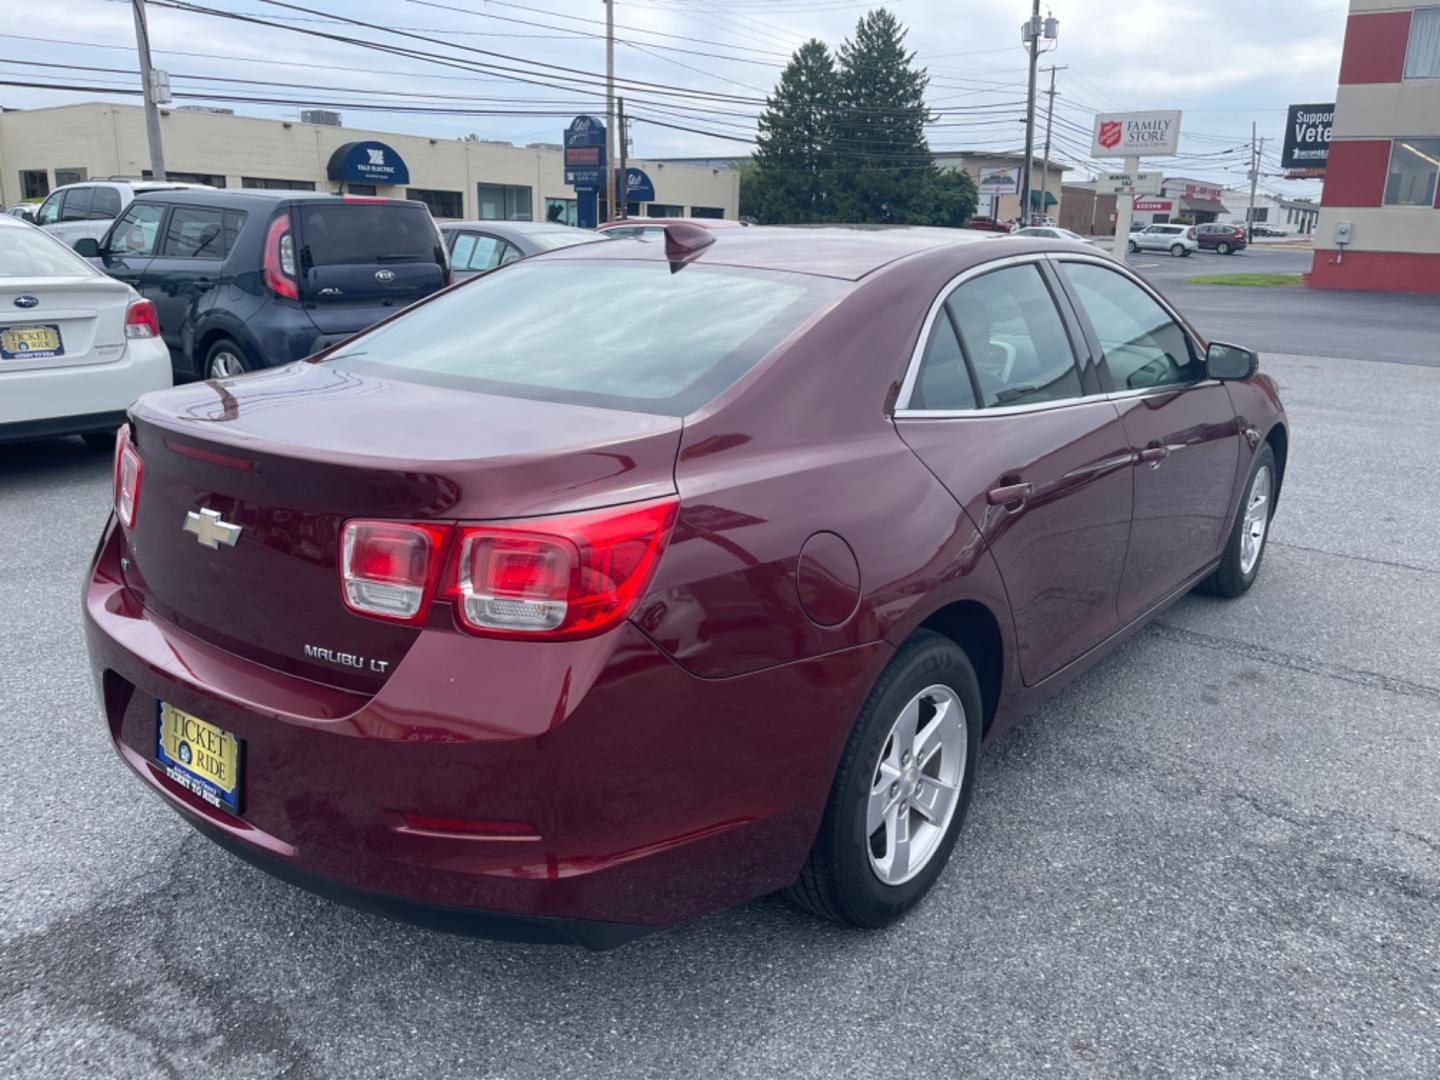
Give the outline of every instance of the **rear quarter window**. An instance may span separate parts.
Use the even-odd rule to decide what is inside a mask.
[[[722,392],[785,338],[842,293],[848,283],[816,276],[725,267],[688,266],[676,273],[661,261],[540,261],[519,262],[459,287],[352,341],[321,361],[343,368],[472,391],[674,415],[689,413]]]

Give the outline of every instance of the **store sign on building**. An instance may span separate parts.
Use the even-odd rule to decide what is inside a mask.
[[[1091,157],[1127,157],[1173,155],[1177,153],[1182,112],[1175,110],[1127,113],[1099,114],[1096,118],[1091,151]]]
[[[361,183],[377,185],[404,185],[410,182],[408,167],[402,158],[392,147],[377,141],[367,140],[341,144],[332,154],[327,165],[327,176],[332,181]]]
[[[1219,201],[1222,195],[1221,189],[1215,186],[1191,182],[1167,183],[1165,187],[1165,194],[1198,200]]]
[[[1009,194],[1018,192],[1019,178],[1019,170],[1014,167],[1005,167],[1001,168],[981,168],[978,188],[979,194]]]
[[[1293,105],[1289,107],[1286,132],[1281,158],[1282,167],[1289,169],[1323,168],[1327,164],[1335,107],[1334,103]]]
[[[1168,213],[1173,210],[1174,204],[1172,199],[1136,198],[1132,209],[1137,212],[1155,212]]]
[[[589,115],[576,116],[563,135],[565,180],[566,184],[579,189],[599,189],[604,182],[606,163],[606,129],[602,123]]]
[[[656,198],[654,185],[644,170],[636,167],[627,167],[625,175],[624,186],[627,202],[654,202]],[[616,173],[617,183],[619,179],[619,169]]]

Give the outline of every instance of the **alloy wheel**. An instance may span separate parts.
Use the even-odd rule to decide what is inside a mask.
[[[1258,470],[1252,483],[1242,525],[1240,560],[1240,569],[1243,575],[1249,576],[1258,561],[1265,541],[1270,513],[1271,471],[1267,464]]]
[[[866,814],[866,832],[870,867],[882,884],[896,887],[919,875],[941,847],[957,806],[965,773],[967,750],[967,725],[963,705],[953,689],[937,683],[916,694],[899,713],[886,740],[873,773]]]
[[[245,373],[246,369],[242,359],[234,353],[228,350],[221,350],[212,356],[209,367],[209,377],[213,379],[220,379],[234,377]]]
[[[1217,246],[1217,252],[1223,255],[1228,255],[1230,252],[1230,245],[1226,242],[1221,241]]]

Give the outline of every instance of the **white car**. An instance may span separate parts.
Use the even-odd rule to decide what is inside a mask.
[[[38,204],[28,203],[20,203],[12,206],[4,211],[6,215],[19,218],[28,221],[33,221],[37,210]]]
[[[81,434],[94,446],[108,446],[129,405],[141,394],[172,385],[170,354],[160,334],[156,307],[125,283],[106,276],[56,238],[17,218],[0,214],[0,443],[58,435]]]
[[[83,237],[101,240],[111,224],[138,194],[149,191],[194,189],[212,190],[208,185],[155,181],[116,179],[78,182],[58,188],[45,199],[32,220],[38,225],[70,246]]]
[[[1173,256],[1180,257],[1188,256],[1198,249],[1199,245],[1194,235],[1193,226],[1174,224],[1153,224],[1139,231],[1129,233],[1128,249],[1131,253],[1145,250],[1168,250]]]
[[[1012,235],[1022,237],[1069,240],[1085,242],[1083,237],[1069,230],[1055,226],[1029,226],[1016,230]]]

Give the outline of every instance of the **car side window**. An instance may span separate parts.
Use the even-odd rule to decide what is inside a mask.
[[[499,259],[498,265],[506,265],[520,260],[523,256],[520,250],[510,243],[505,243]]]
[[[942,305],[937,314],[922,360],[914,390],[909,403],[911,408],[939,410],[976,409],[977,405],[974,389],[962,349],[946,306]]]
[[[1186,383],[1203,378],[1203,366],[1196,360],[1187,333],[1148,292],[1118,272],[1096,264],[1076,262],[1060,262],[1061,271],[1069,281],[1100,342],[1115,390],[1125,390]]]
[[[164,216],[165,206],[150,203],[133,202],[111,228],[106,254],[125,256],[150,255],[155,251],[160,222]]]
[[[59,220],[63,222],[81,221],[87,219],[89,215],[94,189],[88,186],[72,188],[66,192],[65,199]]]
[[[982,407],[1021,405],[1081,397],[1081,384],[1070,342],[1054,300],[1038,266],[1027,263],[992,271],[961,285],[946,301],[974,375]]]
[[[474,243],[463,269],[475,271],[484,271],[492,269],[499,264],[504,246],[504,242],[493,236],[484,234],[472,234]]]
[[[60,191],[52,194],[44,201],[36,215],[36,223],[40,225],[52,224],[59,220],[62,202],[67,192]]]
[[[224,215],[222,210],[199,207],[177,206],[172,210],[161,248],[162,256],[177,258],[220,259],[224,258]]]
[[[88,217],[92,220],[111,220],[120,214],[122,207],[121,199],[119,191],[111,187],[96,186],[93,190],[93,199]]]

